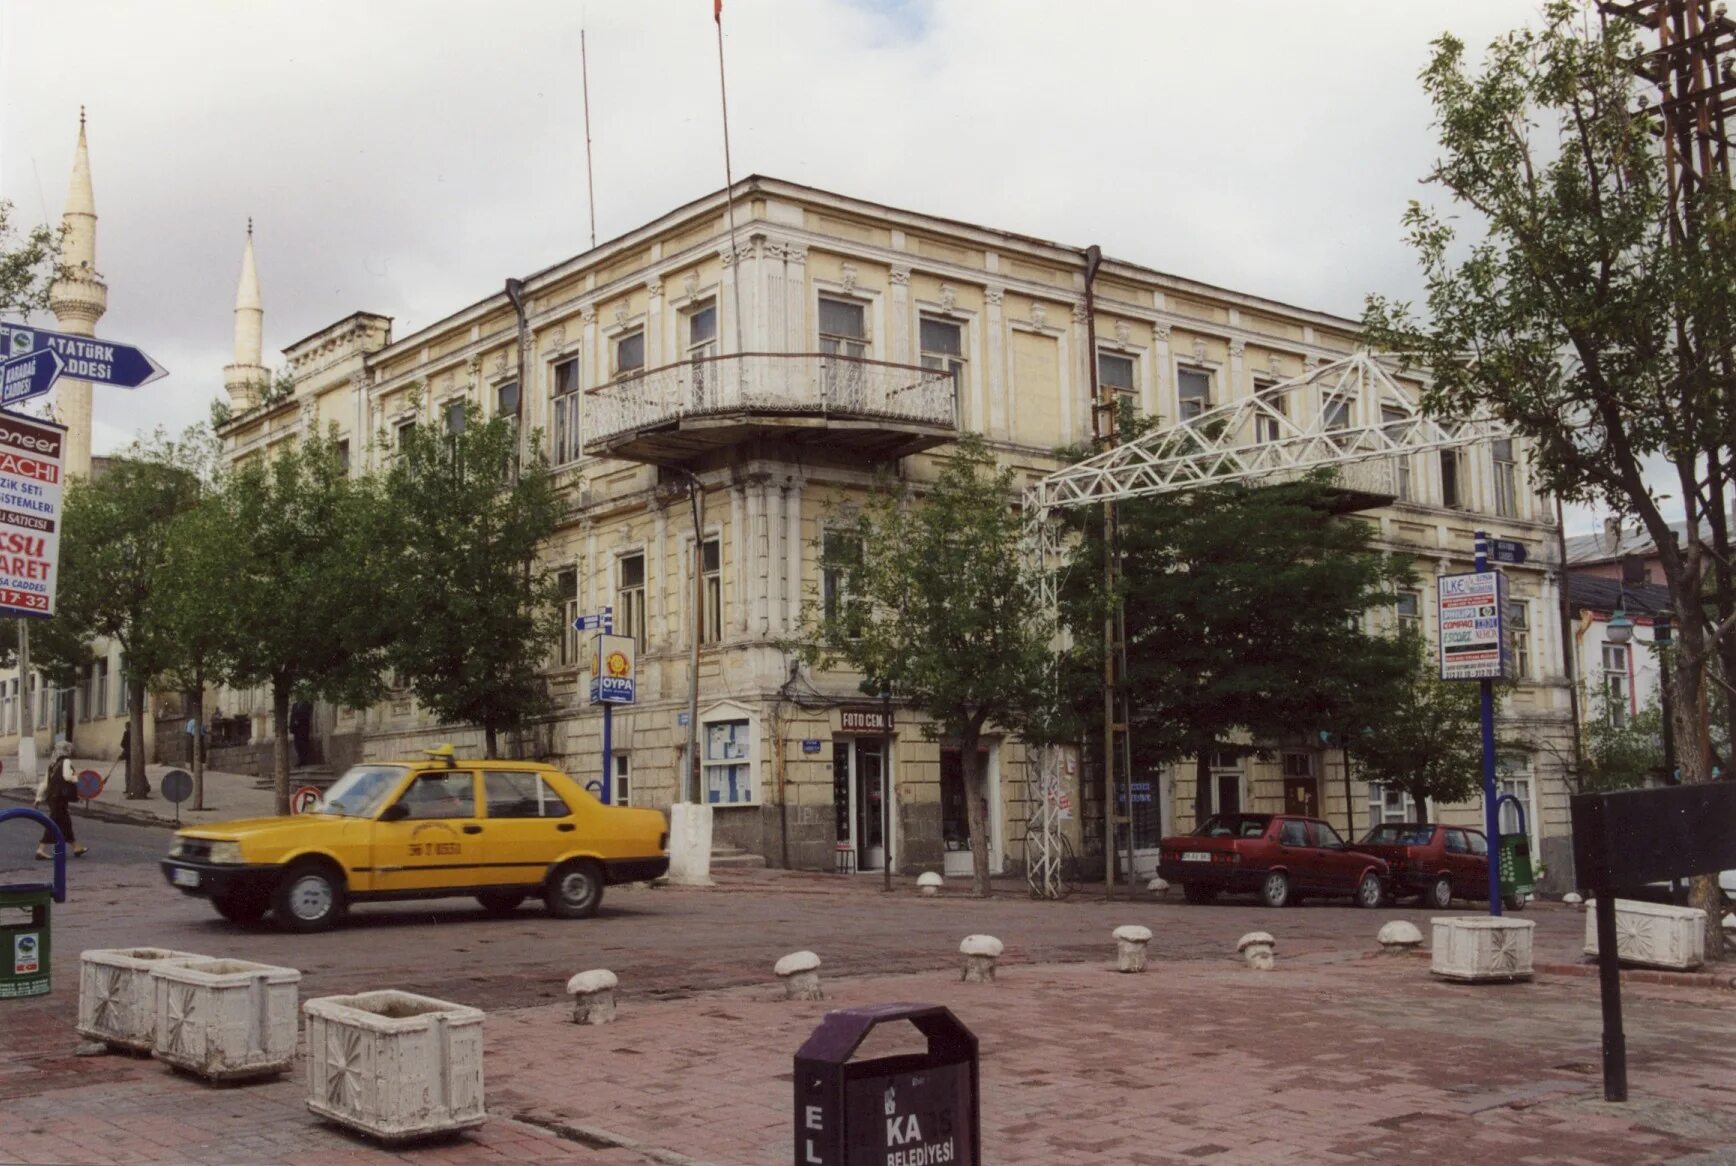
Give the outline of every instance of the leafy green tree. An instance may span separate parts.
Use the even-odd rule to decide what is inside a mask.
[[[208,488],[197,503],[174,517],[167,542],[167,552],[158,577],[156,608],[162,629],[164,649],[161,683],[191,695],[190,715],[197,725],[205,725],[203,693],[208,682],[222,675],[232,657],[238,630],[234,622],[235,604],[227,588],[235,576],[233,560],[236,544],[227,525],[227,514],[213,488]],[[204,809],[204,750],[192,749],[193,809]]]
[[[0,316],[9,315],[27,318],[30,312],[46,309],[49,289],[59,270],[59,232],[46,226],[39,226],[20,233],[14,223],[15,208],[9,200],[0,200]]]
[[[1541,26],[1509,33],[1491,45],[1480,71],[1468,66],[1462,41],[1439,37],[1421,83],[1434,108],[1441,155],[1427,178],[1457,205],[1451,210],[1412,203],[1404,219],[1426,280],[1426,310],[1370,296],[1364,321],[1372,345],[1414,354],[1433,379],[1424,405],[1442,416],[1495,415],[1526,440],[1534,479],[1546,491],[1638,519],[1653,541],[1678,622],[1672,707],[1684,781],[1711,780],[1710,739],[1698,713],[1711,665],[1736,678],[1736,592],[1728,511],[1736,414],[1736,221],[1728,177],[1715,172],[1686,197],[1672,198],[1664,151],[1676,139],[1660,132],[1655,91],[1641,92],[1634,70],[1645,62],[1634,30],[1624,20],[1592,21],[1581,3],[1548,3]],[[1714,881],[1696,878],[1692,902],[1707,910],[1707,949],[1715,958],[1722,949]],[[1670,496],[1686,509],[1688,537],[1679,544],[1664,510]]]
[[[390,622],[381,600],[389,573],[399,569],[382,542],[380,491],[372,479],[350,477],[334,441],[318,436],[287,444],[267,460],[251,460],[233,470],[215,501],[233,544],[224,594],[232,630],[220,677],[233,687],[270,686],[273,706],[275,788],[278,814],[289,813],[289,713],[292,696],[302,694],[360,708],[379,698]]]
[[[1370,696],[1362,723],[1347,736],[1348,751],[1368,780],[1399,785],[1415,803],[1418,820],[1427,821],[1429,799],[1444,805],[1464,802],[1476,796],[1481,787],[1480,685],[1474,683],[1441,680],[1437,663],[1425,640],[1409,633],[1397,639],[1409,666],[1398,681]]]
[[[1372,549],[1370,526],[1334,515],[1338,496],[1326,478],[1311,478],[1265,487],[1233,484],[1123,502],[1120,511],[1120,597],[1125,613],[1130,744],[1136,773],[1188,757],[1195,758],[1195,817],[1202,822],[1211,809],[1210,765],[1213,752],[1251,751],[1291,733],[1343,732],[1364,700],[1402,674],[1406,662],[1389,638],[1366,631],[1364,613],[1391,601],[1392,588],[1410,577],[1408,561]],[[1067,621],[1095,676],[1101,676],[1104,612],[1102,522],[1082,510],[1077,521],[1080,536],[1063,599]]]
[[[1643,787],[1665,777],[1663,738],[1664,722],[1659,704],[1652,703],[1618,724],[1608,715],[1605,700],[1601,697],[1594,701],[1582,731],[1580,763],[1574,776],[1578,792],[1596,792]]]
[[[864,691],[878,694],[886,686],[929,718],[926,732],[958,741],[973,859],[973,888],[980,897],[989,891],[988,847],[984,812],[985,780],[978,763],[978,745],[987,725],[1015,731],[1042,722],[1054,687],[1052,645],[1056,625],[1039,600],[1038,580],[1023,554],[1014,471],[999,466],[979,436],[963,438],[932,484],[882,483],[849,522],[838,522],[832,539],[821,546],[822,562],[845,573],[845,594],[838,602],[810,602],[806,615],[807,657],[824,668],[842,664],[862,674]]]
[[[393,628],[387,659],[423,706],[445,723],[473,723],[482,726],[487,757],[498,757],[498,737],[542,710],[547,702],[540,674],[560,625],[555,581],[539,560],[538,550],[556,530],[562,505],[542,457],[520,466],[517,428],[510,417],[482,421],[474,406],[466,406],[462,427],[455,434],[417,428],[400,446],[384,482],[385,538],[395,564],[386,593]]]
[[[58,604],[63,617],[89,637],[106,637],[119,643],[125,655],[122,673],[128,685],[128,712],[131,740],[142,745],[145,693],[171,660],[173,649],[161,617],[159,583],[175,518],[196,503],[202,490],[200,472],[204,451],[196,434],[172,440],[160,431],[135,443],[98,475],[73,479],[67,490],[63,518]],[[125,789],[128,798],[149,796],[143,747],[130,749]]]

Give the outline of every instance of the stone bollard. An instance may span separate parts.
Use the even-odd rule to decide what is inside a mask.
[[[605,969],[595,969],[574,975],[567,983],[566,990],[573,998],[573,1023],[599,1025],[611,1023],[616,1017],[616,990],[619,980],[613,972]]]
[[[970,935],[962,941],[959,949],[965,960],[962,978],[963,982],[994,983],[996,961],[1004,949],[1002,942],[995,937],[984,935]]]
[[[1410,922],[1402,920],[1394,920],[1382,926],[1377,937],[1383,953],[1387,955],[1407,955],[1419,949],[1423,939],[1421,932]]]
[[[800,951],[784,956],[774,964],[774,972],[784,984],[786,999],[810,1001],[823,999],[819,970],[822,960],[812,951]]]
[[[920,875],[917,881],[917,885],[919,893],[926,896],[938,895],[942,889],[944,880],[940,873],[929,871]]]
[[[1267,971],[1274,967],[1275,959],[1275,940],[1270,934],[1263,932],[1246,933],[1238,942],[1237,951],[1242,954],[1248,965],[1256,970]]]
[[[1124,973],[1139,973],[1146,971],[1147,959],[1147,946],[1152,936],[1150,929],[1139,925],[1124,925],[1115,929],[1112,934],[1117,944],[1117,971]]]
[[[1154,897],[1162,899],[1166,897],[1170,884],[1161,877],[1154,877],[1147,883],[1147,890]]]
[[[1563,898],[1563,903],[1570,908],[1576,910],[1583,910],[1583,897],[1576,892],[1569,891]]]

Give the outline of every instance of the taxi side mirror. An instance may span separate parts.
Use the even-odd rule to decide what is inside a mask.
[[[380,815],[379,820],[383,822],[390,822],[403,820],[409,817],[409,807],[403,803],[399,802],[387,807]]]

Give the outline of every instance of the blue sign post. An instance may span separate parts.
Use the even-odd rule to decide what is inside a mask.
[[[1485,833],[1488,863],[1487,877],[1490,915],[1498,917],[1502,915],[1498,860],[1496,852],[1499,836],[1499,803],[1497,782],[1493,704],[1493,680],[1486,678],[1479,680]],[[1486,532],[1476,531],[1474,538],[1475,572],[1489,571],[1488,560],[1489,540]],[[1497,627],[1506,612],[1500,610],[1497,615]],[[1500,650],[1505,655],[1506,647],[1503,635]],[[1499,598],[1504,601],[1504,588]]]
[[[75,379],[130,389],[139,388],[166,375],[168,370],[138,348],[90,337],[77,336],[17,325],[5,325],[0,331],[5,339],[7,355],[13,358],[44,351],[54,352],[65,364],[60,374]]]
[[[0,406],[9,406],[48,393],[65,366],[63,359],[53,350],[46,349],[11,357],[0,364]]]

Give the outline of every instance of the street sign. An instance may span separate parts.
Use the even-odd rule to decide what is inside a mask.
[[[1494,562],[1513,565],[1523,564],[1527,561],[1528,553],[1524,544],[1516,540],[1495,538],[1490,541],[1489,558]]]
[[[70,378],[131,389],[141,387],[166,375],[167,370],[138,348],[98,339],[71,335],[17,325],[5,325],[0,331],[5,336],[8,355],[14,358],[46,349],[55,353],[65,362],[59,374]]]
[[[1440,678],[1444,680],[1501,680],[1507,673],[1508,652],[1504,633],[1505,577],[1497,570],[1438,576],[1437,585]]]
[[[181,769],[172,769],[163,775],[160,782],[160,790],[165,799],[177,805],[190,797],[193,790],[193,781],[191,775]]]
[[[803,739],[801,743],[802,752],[805,754],[817,754],[821,752],[822,747],[822,743],[820,739]]]
[[[53,423],[10,413],[0,414],[0,615],[46,618],[54,614],[62,481],[62,459],[65,428]]]
[[[322,798],[321,790],[317,786],[305,785],[295,789],[291,794],[289,802],[291,815],[298,815],[313,811],[320,803]]]
[[[91,768],[77,773],[76,782],[78,797],[87,803],[100,795],[106,783],[103,775]]]
[[[631,704],[636,699],[636,644],[632,637],[600,634],[595,637],[592,658],[590,692],[590,702],[594,704]]]
[[[64,361],[56,352],[46,349],[9,358],[0,364],[0,406],[9,406],[49,392],[64,366]]]
[[[593,631],[608,633],[613,632],[612,607],[605,606],[597,613],[582,615],[573,621],[572,626],[578,632]]]

